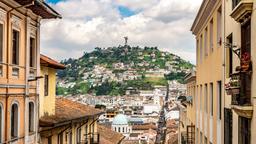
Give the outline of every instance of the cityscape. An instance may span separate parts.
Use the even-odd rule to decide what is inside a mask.
[[[256,29],[256,0],[250,0],[117,0],[0,0],[0,144],[252,144],[256,143],[256,118],[254,110],[256,105],[255,98],[256,90],[255,86],[256,78],[254,64],[256,60],[254,55],[256,51],[255,43]]]

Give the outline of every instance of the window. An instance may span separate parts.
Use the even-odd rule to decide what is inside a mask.
[[[34,130],[34,120],[35,122],[34,115],[34,103],[33,102],[29,102],[29,132],[33,132]]]
[[[77,143],[80,143],[81,141],[81,128],[78,128],[77,131]]]
[[[210,49],[212,53],[213,50],[213,18],[210,22]]]
[[[58,136],[58,144],[63,144],[63,133],[60,133]]]
[[[232,144],[232,122],[233,124],[232,119],[232,110],[230,109],[224,108],[224,144]]]
[[[47,138],[48,140],[48,144],[52,144],[52,137],[51,136]]]
[[[229,76],[230,78],[230,76],[233,72],[233,53],[232,48],[229,48],[227,49],[228,53],[227,51],[228,57],[227,55],[228,59],[227,58],[228,62],[228,71],[227,69],[228,73],[227,76]],[[230,34],[227,38],[227,42],[232,45],[233,41],[232,34]]]
[[[205,84],[205,95],[204,93],[205,97],[204,99],[206,100],[204,102],[205,112],[208,113],[208,86],[209,85]]]
[[[69,134],[69,144],[72,144],[72,131],[70,131]]]
[[[220,46],[222,42],[221,36],[222,28],[222,11],[221,6],[218,10],[217,19],[217,42]]]
[[[35,67],[36,63],[36,56],[35,58],[36,54],[36,50],[35,39],[34,38],[30,38],[30,67]]]
[[[206,27],[204,35],[204,44],[205,56],[209,55],[208,54],[208,28]]]
[[[203,91],[202,93],[202,85],[200,85],[200,110],[201,112],[203,108],[203,104],[202,99],[203,101],[202,97],[203,93],[202,95]]]
[[[3,135],[2,131],[3,127],[2,123],[3,125],[3,110],[1,104],[0,107],[0,144],[2,141],[2,137]]]
[[[118,132],[121,132],[121,130],[119,126],[118,128]]]
[[[213,83],[210,83],[210,113],[212,117],[213,115]]]
[[[239,139],[238,137],[239,144],[250,144],[251,142],[251,120],[247,118],[239,116],[239,121],[238,119],[239,125],[239,136],[238,134]]]
[[[13,34],[12,45],[12,64],[18,65],[19,63],[19,40],[20,36],[19,31],[13,30]]]
[[[200,53],[199,48],[199,40],[197,38],[196,45],[196,49],[197,47],[196,54],[196,59],[198,65],[199,62],[199,51]]]
[[[200,134],[200,144],[203,144],[203,135],[201,131]]]
[[[4,33],[3,28],[3,24],[0,24],[0,62],[3,62],[3,50],[4,46],[3,43],[4,39],[3,41]]]
[[[88,138],[88,125],[86,123],[85,130],[85,140],[89,139]],[[116,132],[116,128],[115,126],[115,130]]]
[[[49,90],[49,82],[48,75],[45,75],[44,80],[44,95],[47,96],[48,96]]]
[[[241,0],[232,0],[232,9],[233,9],[238,5]]]
[[[200,39],[200,63],[202,63],[203,50],[202,45],[203,47],[202,42],[203,39],[201,34]]]
[[[13,139],[18,137],[18,120],[19,122],[18,117],[18,106],[16,103],[12,105],[11,110],[11,138]]]
[[[221,121],[221,119],[222,107],[221,109],[222,105],[222,100],[221,102],[222,94],[222,82],[220,81],[217,82],[218,88],[217,87],[218,95],[218,117]]]

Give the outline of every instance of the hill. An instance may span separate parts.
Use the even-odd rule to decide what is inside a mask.
[[[182,83],[184,75],[192,69],[193,65],[174,54],[167,52],[160,51],[157,47],[146,47],[142,48],[140,47],[121,46],[117,47],[110,47],[105,49],[97,47],[93,52],[85,52],[82,57],[75,59],[69,59],[61,61],[62,64],[65,64],[67,68],[64,70],[58,71],[58,81],[57,94],[64,95],[73,94],[85,94],[89,93],[99,95],[124,95],[126,89],[131,87],[135,89],[153,89],[154,85],[166,85],[168,80],[177,80]]]

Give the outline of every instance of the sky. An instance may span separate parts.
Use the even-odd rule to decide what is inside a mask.
[[[55,59],[60,60],[71,58],[77,58],[82,56],[84,52],[90,52],[96,47],[100,47],[105,48],[113,46],[123,45],[124,41],[123,37],[127,36],[129,37],[128,44],[132,46],[155,46],[164,51],[172,52],[193,63],[195,63],[195,41],[190,29],[202,1],[203,0],[46,0],[48,4],[61,14],[63,18],[59,19],[43,20],[41,27],[41,52]]]

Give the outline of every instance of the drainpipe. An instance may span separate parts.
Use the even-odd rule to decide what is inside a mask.
[[[222,108],[221,106],[222,110],[221,116],[222,118],[221,124],[222,128],[221,143],[225,142],[224,141],[224,112],[225,104],[225,100],[226,94],[225,96],[225,91],[224,87],[226,82],[226,50],[225,46],[226,42],[226,24],[225,26],[226,22],[226,2],[227,1],[223,0],[223,4],[222,2],[223,8],[223,37],[222,35],[223,39],[223,43],[222,46],[223,51],[222,56],[222,66],[223,72],[222,77],[223,81],[222,90],[222,94],[223,98],[222,99]]]

